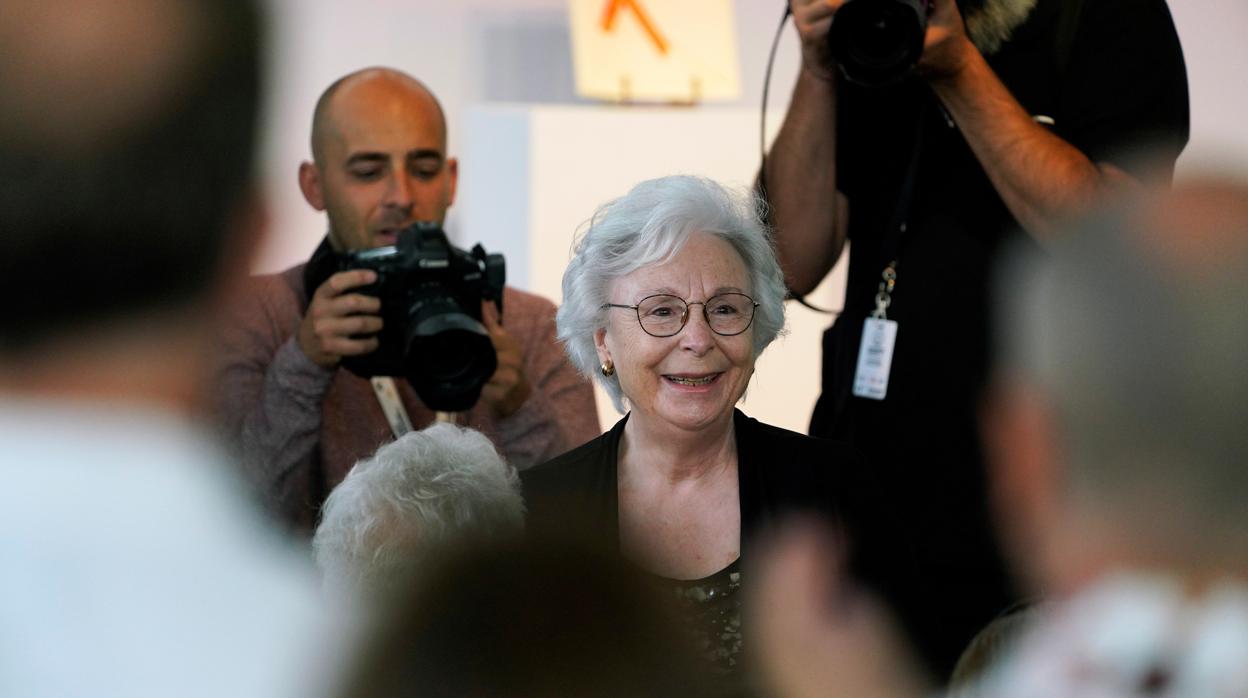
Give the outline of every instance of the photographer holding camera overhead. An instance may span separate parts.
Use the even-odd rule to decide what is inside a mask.
[[[457,161],[446,156],[446,119],[435,97],[418,80],[390,68],[370,68],[340,78],[321,95],[314,112],[311,141],[313,160],[299,165],[299,186],[309,205],[328,216],[328,235],[308,262],[278,274],[259,277],[224,331],[224,361],[219,377],[221,418],[241,449],[244,462],[275,512],[295,527],[310,532],[324,498],[358,459],[370,456],[382,443],[441,418],[485,432],[511,464],[522,469],[560,454],[600,434],[592,388],[567,361],[555,338],[555,306],[545,299],[503,285],[503,259],[476,247],[471,253],[451,246],[440,228],[456,193]]]
[[[791,0],[803,60],[789,109],[758,180],[769,202],[779,254],[791,292],[799,297],[815,289],[851,241],[845,305],[823,340],[822,393],[812,418],[811,434],[854,443],[885,485],[918,551],[931,616],[910,625],[931,667],[944,675],[973,634],[1015,599],[987,510],[977,407],[991,355],[989,344],[990,281],[1002,246],[1014,238],[1039,248],[1061,218],[1087,208],[1114,189],[1146,180],[1168,178],[1189,134],[1186,66],[1165,0]]]

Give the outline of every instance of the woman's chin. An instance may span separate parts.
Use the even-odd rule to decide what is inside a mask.
[[[733,404],[722,400],[693,400],[685,399],[660,405],[654,417],[674,427],[687,431],[696,431],[714,426],[726,419],[731,419]]]
[[[630,400],[635,413],[657,425],[663,425],[683,431],[697,431],[721,425],[732,418],[733,409],[743,390],[733,371],[723,374],[718,374],[715,380],[703,385],[690,385],[661,378],[656,391],[650,395],[651,399],[641,402]]]

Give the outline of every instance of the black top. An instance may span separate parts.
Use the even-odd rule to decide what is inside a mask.
[[[734,410],[734,434],[736,439],[741,529],[741,560],[748,560],[759,533],[788,516],[803,513],[819,515],[838,525],[849,545],[849,570],[855,577],[891,602],[914,632],[940,632],[924,626],[916,611],[915,591],[920,585],[909,544],[903,537],[888,504],[855,450],[837,442],[814,438],[759,422]],[[609,432],[547,463],[521,473],[530,531],[538,533],[583,533],[594,539],[604,550],[619,553],[618,474],[617,466],[620,441],[628,416],[623,417]]]
[[[932,582],[933,602],[948,610],[947,623],[963,626],[964,640],[933,650],[949,668],[971,635],[1014,597],[990,526],[977,417],[978,399],[989,368],[993,277],[1008,239],[1030,246],[958,129],[952,126],[926,85],[914,78],[892,89],[874,90],[838,83],[838,185],[849,201],[850,258],[844,312],[824,337],[823,389],[810,432],[856,445],[897,504]],[[1059,29],[1070,4],[1061,0],[1039,0],[1032,16],[988,63],[1028,113],[1053,120],[1051,130],[1091,158],[1140,174],[1126,147],[1150,143],[1172,164],[1188,139],[1188,104],[1184,62],[1173,23],[1163,0],[1084,0],[1066,59],[1059,57]],[[897,279],[888,316],[899,323],[886,400],[879,401],[852,396],[852,384],[865,318],[872,312],[882,269],[896,258]],[[920,127],[923,135],[907,230],[900,237],[884,232],[895,216],[899,194]]]
[[[741,583],[740,558],[726,567],[703,578],[691,580],[676,580],[658,577],[653,580],[662,590],[674,596],[676,610],[683,613],[687,621],[688,638],[692,646],[720,676],[731,676],[738,672],[740,655],[743,644],[741,625],[742,596],[739,592]]]

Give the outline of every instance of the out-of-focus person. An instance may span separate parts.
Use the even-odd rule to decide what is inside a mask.
[[[700,696],[724,695],[686,639],[670,632],[677,619],[669,597],[646,585],[634,570],[615,558],[560,538],[462,546],[432,561],[427,572],[393,603],[384,624],[364,644],[364,651],[341,692],[342,697],[398,698],[402,696]]]
[[[379,604],[410,583],[431,558],[455,545],[470,545],[481,540],[516,535],[523,529],[524,507],[517,471],[502,460],[492,443],[481,433],[446,423],[437,423],[423,430],[411,432],[382,447],[371,457],[358,462],[327,498],[312,544],[328,598],[350,604]]]
[[[1248,491],[1248,431],[1243,427],[1248,408],[1248,330],[1248,177],[1198,176],[1169,191],[1149,191],[1081,224],[1039,256],[1002,275],[1010,301],[1000,315],[1007,330],[995,389],[984,411],[993,469],[994,498],[1017,570],[1053,603],[976,688],[976,695],[1021,697],[1248,696],[1248,510],[1243,503]],[[873,652],[873,677],[861,673],[863,637],[880,637],[884,623],[864,602],[823,597],[799,579],[817,550],[796,540],[765,574],[769,583],[758,601],[763,618],[787,618],[760,637],[770,658],[802,657],[786,666],[773,661],[775,685],[783,695],[861,695],[864,684],[876,695],[915,695],[888,681],[901,674],[884,649]]]
[[[725,673],[738,673],[741,642],[739,599],[742,560],[749,556],[754,535],[787,512],[812,511],[840,521],[854,549],[851,568],[879,588],[894,592],[909,581],[905,545],[891,534],[885,506],[852,450],[833,442],[816,439],[758,422],[736,409],[754,373],[756,358],[784,328],[784,284],[769,237],[757,216],[755,197],[694,176],[672,176],[639,183],[626,195],[600,207],[580,235],[564,279],[558,333],[574,363],[605,387],[624,416],[608,433],[567,454],[521,474],[530,515],[529,524],[535,531],[583,528],[600,546],[664,581],[690,604],[705,651]]]
[[[1008,330],[1006,356],[998,389],[986,412],[998,502],[1017,566],[1036,586],[1062,602],[1050,619],[1022,641],[1014,658],[984,686],[992,695],[998,685],[1011,695],[1123,695],[1248,696],[1248,469],[1248,370],[1248,322],[1248,175],[1237,179],[1197,178],[1169,192],[1150,192],[1092,220],[1051,250],[1051,259],[1005,281],[1020,290],[1003,315]]]
[[[339,255],[396,246],[401,231],[418,222],[442,224],[456,194],[458,163],[447,152],[447,123],[437,99],[422,83],[401,71],[380,67],[351,72],[328,87],[317,102],[312,121],[311,160],[299,165],[299,186],[309,206],[326,214],[329,231],[309,261],[277,274],[260,276],[224,329],[218,390],[222,422],[274,511],[296,528],[310,533],[323,500],[356,462],[411,429],[430,425],[437,417],[405,377],[362,377],[342,366],[345,359],[359,359],[378,350],[383,313],[373,269],[338,270]],[[600,434],[592,388],[565,359],[555,340],[555,308],[549,300],[506,286],[499,305],[484,300],[481,324],[461,312],[455,317],[474,323],[473,332],[487,332],[498,366],[469,410],[454,414],[456,422],[487,434],[511,465],[523,470],[564,452]],[[429,371],[455,379],[464,367],[436,365],[426,353],[413,359],[431,362]],[[431,329],[445,317],[429,319]]]
[[[822,393],[811,418],[810,434],[845,441],[862,451],[871,469],[885,482],[917,546],[931,606],[941,617],[932,636],[923,639],[923,653],[946,674],[973,633],[1019,597],[991,522],[977,405],[989,378],[994,292],[989,281],[1011,243],[1041,244],[1059,230],[1063,218],[1103,200],[1114,191],[1152,180],[1166,181],[1189,136],[1188,90],[1182,48],[1165,0],[790,0],[803,55],[789,108],[760,177],[772,214],[780,260],[791,290],[800,297],[815,289],[843,255],[848,254],[844,303],[823,339]],[[1155,147],[1155,161],[1144,165],[1133,156],[1144,143]],[[897,72],[872,69],[896,61]],[[905,43],[912,25],[916,44]],[[909,52],[917,64],[897,59]]]
[[[205,0],[8,0],[0,16],[0,284],[8,301],[0,325],[0,528],[0,696],[316,696],[327,660],[316,650],[328,636],[311,563],[273,530],[202,421],[213,308],[234,282],[264,224],[252,171],[263,45],[258,3]]]
[[[1036,623],[1042,619],[1046,607],[1042,604],[1020,604],[995,618],[977,633],[960,656],[949,678],[949,698],[991,698],[982,692],[982,680],[984,675],[995,668],[1001,661],[1012,654],[1021,638]]]

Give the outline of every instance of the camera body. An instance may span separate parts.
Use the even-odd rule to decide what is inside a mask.
[[[438,223],[418,222],[399,232],[396,245],[341,254],[336,257],[336,271],[371,269],[378,275],[375,283],[359,288],[356,292],[380,298],[383,324],[377,349],[365,355],[344,357],[341,365],[359,376],[405,376],[427,407],[439,411],[463,411],[471,408],[497,367],[497,357],[482,317],[482,300],[495,301],[501,317],[506,264],[501,254],[487,254],[479,243],[469,253],[451,245]]]
[[[934,0],[847,0],[836,13],[827,37],[828,55],[849,81],[862,85],[874,87],[892,84],[904,78],[917,63],[922,53],[928,17],[934,6]]]

